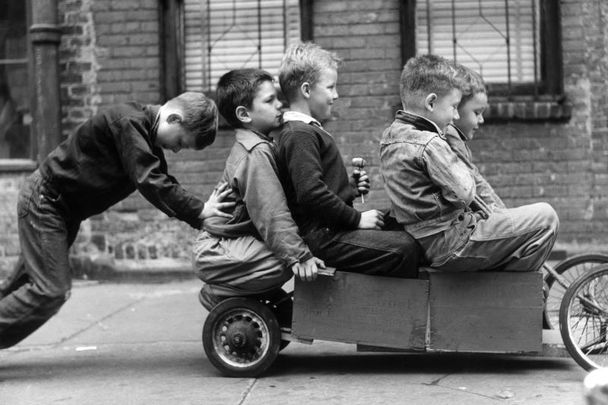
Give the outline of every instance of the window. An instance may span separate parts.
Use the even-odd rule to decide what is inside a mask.
[[[403,2],[402,24],[404,41],[403,50],[404,61],[417,54],[434,53],[459,62],[481,73],[488,86],[490,96],[502,96],[512,99],[522,95],[531,96],[538,100],[543,97],[557,99],[562,93],[561,57],[558,2],[550,0],[515,0],[511,1],[497,0],[410,0]]]
[[[10,0],[0,3],[0,159],[28,159],[32,157],[31,147],[30,124],[32,120],[29,105],[29,97],[27,19],[26,1],[21,0]]]
[[[183,90],[213,91],[220,76],[231,69],[242,68],[262,68],[276,75],[285,48],[291,43],[300,39],[300,9],[298,0],[183,0],[183,36],[185,45],[181,78]]]

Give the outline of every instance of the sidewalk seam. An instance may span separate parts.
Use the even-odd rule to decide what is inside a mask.
[[[257,378],[254,378],[252,382],[249,385],[243,394],[240,401],[239,400],[238,405],[243,405],[248,398],[249,395],[253,389],[256,384],[258,380]]]

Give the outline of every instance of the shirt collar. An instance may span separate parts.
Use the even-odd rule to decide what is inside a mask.
[[[320,122],[309,115],[300,112],[292,111],[287,111],[283,113],[283,122],[294,121],[299,121],[303,122],[307,124],[312,124],[317,125],[322,128],[322,126]]]
[[[396,119],[397,118],[407,122],[411,123],[419,129],[438,133],[443,139],[445,136],[443,131],[432,121],[422,116],[412,112],[403,110],[399,110],[396,115]]]
[[[248,129],[242,128],[237,128],[235,132],[236,141],[240,143],[247,151],[251,151],[255,146],[261,143],[267,143],[272,144],[272,138],[269,137],[259,132]]]

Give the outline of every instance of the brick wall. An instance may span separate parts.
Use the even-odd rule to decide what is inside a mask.
[[[587,243],[598,249],[608,238],[608,95],[606,47],[608,43],[608,3],[594,0],[561,0],[563,41],[564,83],[570,118],[565,121],[525,121],[513,119],[486,124],[471,145],[479,167],[509,206],[540,200],[549,201],[558,211],[562,224],[558,243],[572,250]],[[102,106],[134,99],[146,103],[160,103],[161,62],[160,58],[158,0],[59,0],[59,12],[63,33],[60,51],[63,127],[65,136]],[[353,156],[363,156],[367,161],[374,188],[362,209],[388,206],[378,168],[378,140],[399,104],[398,83],[401,67],[399,24],[399,2],[395,0],[314,1],[314,38],[319,44],[338,53],[345,60],[339,76],[338,90],[341,95],[335,109],[337,120],[327,126],[338,142],[348,164]],[[108,211],[84,223],[73,251],[79,269],[98,264],[102,267],[174,265],[187,266],[190,246],[195,233],[188,225],[169,219],[136,193]],[[200,152],[168,153],[170,171],[189,189],[206,199],[220,174],[233,137],[228,133],[222,133],[211,148]],[[8,230],[0,238],[0,278],[14,260],[17,247],[15,207],[18,189],[26,173],[0,173],[0,226]]]
[[[608,39],[605,21],[608,14],[607,2],[562,0],[564,79],[567,104],[557,114],[569,113],[572,117],[566,121],[542,120],[527,121],[518,119],[517,105],[509,105],[514,114],[501,114],[509,120],[485,124],[470,145],[480,169],[508,205],[514,206],[541,200],[551,202],[562,220],[558,244],[570,250],[577,250],[583,243],[601,249],[603,241],[608,240],[606,221],[608,213],[608,197],[607,131],[606,46]],[[393,106],[399,105],[398,82],[401,65],[399,34],[399,2],[394,0],[356,0],[335,2],[314,2],[314,37],[316,42],[342,56],[345,63],[339,72],[338,87],[340,97],[336,111],[339,119],[329,125],[346,157],[360,155],[367,158],[374,183],[367,207],[381,207],[387,204],[378,170],[378,140],[384,127],[391,123]],[[537,119],[545,106],[537,104]]]

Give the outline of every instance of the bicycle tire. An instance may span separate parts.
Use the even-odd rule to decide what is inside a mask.
[[[576,363],[588,371],[608,366],[608,265],[601,265],[584,274],[574,281],[567,289],[561,304],[559,316],[560,324],[560,331],[565,347]]]
[[[608,264],[608,254],[596,253],[586,254],[588,253],[573,256],[564,260],[557,264],[554,268],[556,272],[566,279],[569,285],[583,274],[588,272],[593,268],[602,264]],[[544,315],[545,326],[550,329],[557,329],[559,322],[559,312],[566,288],[557,283],[552,274],[546,272],[545,279],[545,304]]]

